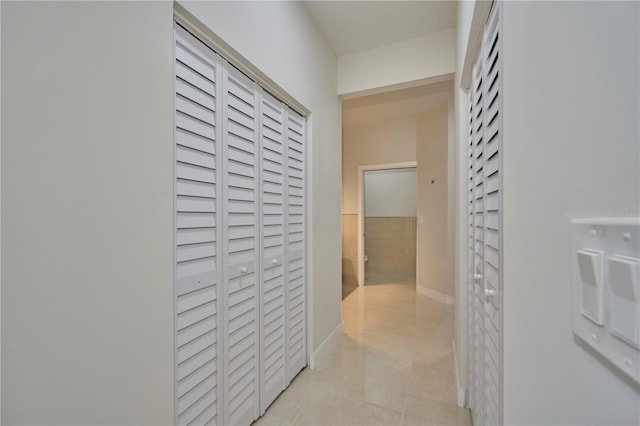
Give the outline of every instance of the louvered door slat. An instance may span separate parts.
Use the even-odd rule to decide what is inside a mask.
[[[260,411],[261,415],[286,386],[285,319],[286,306],[284,265],[286,261],[285,252],[285,201],[287,193],[284,183],[286,166],[285,151],[285,116],[282,104],[263,91],[260,97],[261,126],[260,131],[261,172],[261,202],[263,206],[263,223],[261,236],[262,256],[261,278],[263,283],[262,291],[261,353],[261,374],[260,381],[261,403]]]
[[[176,419],[178,424],[206,424],[215,421],[222,405],[218,398],[220,378],[218,353],[220,300],[218,296],[219,274],[218,262],[219,252],[216,221],[219,204],[216,188],[219,171],[216,145],[217,141],[216,112],[219,100],[216,96],[216,86],[220,73],[219,60],[215,54],[181,28],[175,27],[175,90],[176,125],[175,134],[175,233],[176,355]]]
[[[306,337],[305,300],[304,239],[304,225],[305,221],[304,206],[304,147],[305,119],[287,107],[286,114],[285,139],[286,183],[286,221],[288,248],[286,255],[287,259],[286,308],[286,381],[289,382],[306,364]]]
[[[223,140],[223,199],[224,227],[223,250],[225,262],[224,316],[224,424],[249,425],[259,416],[259,377],[259,292],[258,244],[258,173],[257,162],[258,126],[256,86],[253,82],[225,62],[222,79],[222,112],[221,117]]]

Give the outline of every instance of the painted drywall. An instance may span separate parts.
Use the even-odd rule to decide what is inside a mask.
[[[417,118],[417,167],[418,189],[417,261],[416,286],[426,288],[447,295],[449,290],[447,284],[448,279],[447,272],[448,254],[447,249],[448,221],[448,107],[446,102],[430,112]]]
[[[640,3],[634,2],[504,2],[503,57],[504,200],[504,424],[640,424],[640,391],[603,360],[575,340],[571,330],[571,218],[581,216],[640,215],[640,96]]]
[[[405,169],[373,170],[364,172],[364,209],[365,217],[415,217],[417,206],[417,191],[416,168]]]
[[[343,96],[353,96],[378,90],[382,88],[403,85],[413,82],[422,82],[439,78],[455,73],[455,47],[456,33],[454,29],[444,31],[347,55],[341,56],[338,61],[338,95]]]
[[[173,256],[172,249],[173,127],[173,53],[172,6],[171,2],[141,3],[103,2],[2,2],[2,325],[2,424],[173,424]]]
[[[407,117],[388,121],[359,126],[343,128],[342,161],[342,214],[358,214],[358,167],[366,165],[407,162],[416,160],[416,139],[417,125],[415,117]]]
[[[416,133],[417,125],[414,117],[403,117],[382,122],[368,123],[364,125],[343,127],[342,154],[342,272],[343,284],[350,285],[357,284],[358,264],[358,167],[366,165],[415,161],[416,149]]]
[[[307,194],[308,278],[310,291],[310,332],[311,350],[316,349],[341,321],[340,253],[337,249],[341,245],[340,226],[340,197],[341,175],[336,167],[341,161],[341,124],[340,104],[336,95],[337,79],[336,75],[337,63],[336,57],[318,31],[306,8],[298,2],[235,2],[231,1],[211,2],[186,1],[181,4],[233,48],[311,111],[311,117],[308,123],[307,178],[308,190]]]
[[[455,241],[454,270],[455,302],[456,306],[455,317],[455,336],[457,356],[458,386],[459,391],[462,390],[463,398],[459,398],[458,403],[463,403],[465,391],[468,387],[467,328],[467,273],[468,239],[467,184],[467,151],[466,146],[468,101],[466,92],[462,90],[460,85],[471,25],[475,1],[459,1],[457,11],[456,38],[456,70],[454,83],[455,147],[455,154],[456,194],[454,207],[455,211],[455,219],[454,233]]]

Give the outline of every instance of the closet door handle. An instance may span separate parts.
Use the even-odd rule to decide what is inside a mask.
[[[272,259],[271,263],[273,264],[271,265],[276,265],[278,264],[278,260],[274,258],[275,259]]]
[[[240,272],[243,274],[247,273],[248,270],[246,266],[242,266],[240,269]]]
[[[483,279],[483,274],[475,273],[473,277],[475,279],[473,280],[479,281]]]

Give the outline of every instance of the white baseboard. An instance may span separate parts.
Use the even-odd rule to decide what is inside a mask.
[[[454,304],[455,300],[454,296],[446,295],[435,290],[429,288],[416,285],[416,289],[417,293],[431,298],[441,303],[446,304]]]
[[[457,350],[456,346],[455,339],[452,339],[453,356],[454,368],[454,373],[455,381],[457,392],[457,403],[458,407],[464,408],[466,405],[466,389],[460,386],[459,374],[457,354]]]
[[[341,321],[338,325],[327,337],[310,356],[310,368],[315,370],[317,360],[321,358],[332,345],[332,343],[340,337],[343,333],[343,322]]]

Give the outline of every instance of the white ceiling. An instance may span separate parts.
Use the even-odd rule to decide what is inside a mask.
[[[374,123],[378,123],[399,118],[415,116],[425,113],[436,107],[446,103],[453,91],[453,80],[420,86],[351,99],[342,101],[342,127],[348,127],[359,126]]]
[[[344,55],[430,34],[455,27],[457,1],[452,1],[316,1],[306,0],[305,4],[324,36],[338,56]]]

